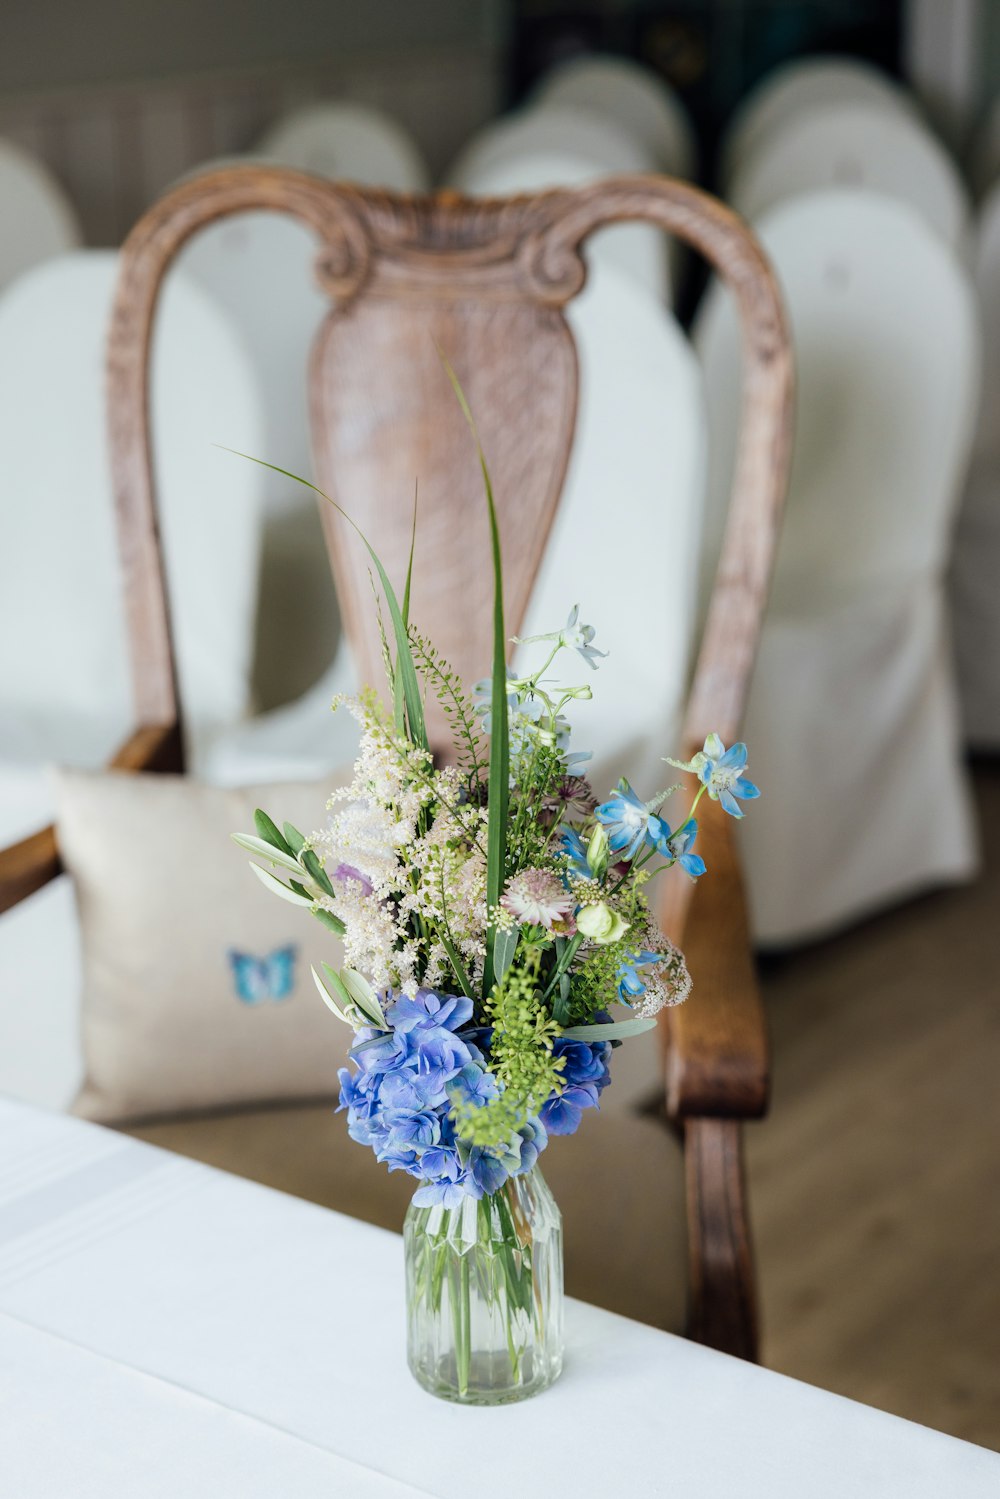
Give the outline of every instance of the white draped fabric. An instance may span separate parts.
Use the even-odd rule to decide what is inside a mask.
[[[997,183],[982,202],[977,221],[973,267],[983,340],[983,383],[975,445],[975,454],[956,530],[951,573],[951,599],[963,720],[967,742],[979,749],[1000,749],[1000,187]]]
[[[988,1499],[1000,1486],[1000,1456],[588,1305],[569,1300],[564,1374],[544,1396],[501,1408],[458,1408],[424,1394],[406,1370],[402,1245],[397,1236],[88,1125],[0,1101],[0,1433],[6,1489],[20,1499],[186,1496],[342,1496],[346,1499],[483,1499],[678,1495],[789,1499],[879,1495],[879,1499]]]
[[[953,523],[970,447],[979,371],[975,310],[967,280],[954,256],[911,210],[868,193],[842,189],[785,203],[756,225],[779,276],[791,323],[798,375],[794,463],[775,576],[746,722],[751,774],[764,791],[742,829],[755,929],[761,942],[779,944],[814,937],[926,886],[970,876],[977,854],[962,762],[943,586]],[[729,298],[716,286],[700,310],[695,339],[705,373],[711,441],[704,584],[718,546],[735,442],[739,377],[738,331]]]

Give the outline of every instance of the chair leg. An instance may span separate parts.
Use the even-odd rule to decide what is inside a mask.
[[[696,1118],[685,1121],[685,1159],[689,1254],[689,1288],[688,1337],[712,1347],[751,1361],[758,1360],[758,1340],[756,1292],[742,1149],[742,1123],[736,1119]]]

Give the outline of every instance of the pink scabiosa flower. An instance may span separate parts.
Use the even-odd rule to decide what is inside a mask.
[[[571,935],[576,931],[573,915],[576,902],[556,874],[549,870],[530,868],[520,872],[511,878],[501,899],[500,905],[520,924],[539,927],[559,935]]]

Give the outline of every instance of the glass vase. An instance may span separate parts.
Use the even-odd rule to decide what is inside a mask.
[[[521,1400],[549,1386],[561,1372],[563,1353],[563,1276],[561,1214],[537,1166],[522,1176],[511,1178],[496,1192],[477,1201],[467,1196],[456,1207],[409,1205],[404,1227],[408,1328],[408,1363],[415,1378],[430,1394],[462,1404],[491,1405]]]

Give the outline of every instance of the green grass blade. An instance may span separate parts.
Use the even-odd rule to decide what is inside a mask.
[[[498,907],[504,882],[509,789],[509,745],[506,667],[506,637],[504,624],[502,563],[496,509],[490,474],[474,418],[456,374],[444,353],[439,349],[441,359],[476,445],[488,509],[494,578],[493,645],[487,839],[487,902],[490,909]],[[491,926],[488,930],[483,979],[484,996],[492,992],[496,975],[495,957],[496,929]]]
[[[412,576],[416,534],[418,490],[415,486],[410,548],[402,608],[402,616],[404,625],[408,631]],[[401,737],[405,734],[405,705],[401,673],[397,671],[393,675],[393,692],[394,724],[397,735]]]
[[[367,538],[350,516],[339,504],[309,480],[261,459],[221,445],[216,445],[227,451],[279,474],[311,490],[334,507],[355,531],[365,546],[377,570],[392,622],[397,650],[396,670],[402,681],[402,691],[410,737],[421,748],[428,749],[428,744],[419,684],[411,653],[407,629],[399,603],[382,563]]]

